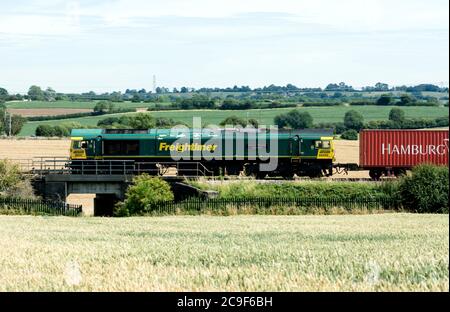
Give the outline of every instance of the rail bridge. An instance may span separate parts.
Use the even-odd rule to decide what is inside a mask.
[[[191,165],[188,169],[184,168],[185,176],[177,176],[175,170],[170,170],[163,164],[117,160],[95,160],[71,162],[67,157],[39,157],[30,160],[26,159],[12,160],[13,162],[18,163],[23,173],[30,176],[36,193],[44,198],[67,202],[71,194],[92,194],[92,202],[84,206],[83,212],[88,215],[111,215],[113,207],[118,200],[123,200],[127,189],[132,181],[134,176],[145,173],[154,176],[159,176],[170,184],[176,199],[182,199],[193,195],[214,196],[211,192],[203,192],[182,182],[188,177],[197,177],[207,175],[206,169],[200,164]],[[175,169],[185,164],[181,162],[175,164]]]
[[[12,161],[18,163],[23,173],[31,176],[32,183],[36,193],[46,199],[57,200],[68,203],[79,204],[79,201],[71,201],[71,195],[84,194],[92,194],[92,200],[83,200],[83,212],[88,215],[110,215],[116,202],[124,199],[126,191],[134,176],[144,173],[154,176],[159,176],[170,184],[177,200],[196,195],[207,197],[217,196],[217,192],[202,191],[184,183],[186,179],[200,177],[215,179],[214,174],[200,163],[184,162],[169,162],[165,163],[147,162],[138,162],[127,160],[90,160],[73,162],[67,157],[38,157],[31,159],[17,159]],[[372,179],[348,178],[342,177],[336,179],[330,177],[324,179],[331,181],[367,182]],[[281,183],[283,179],[272,178],[268,180],[255,180],[259,183]],[[249,177],[226,176],[221,179],[254,179]],[[299,177],[294,180],[300,181],[304,180],[311,181],[311,179]],[[338,169],[336,174],[343,174]]]

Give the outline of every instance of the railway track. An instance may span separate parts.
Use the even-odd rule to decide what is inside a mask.
[[[185,177],[189,180],[201,180],[210,182],[215,183],[232,182],[241,181],[253,181],[257,183],[274,183],[297,182],[356,182],[354,183],[371,182],[379,183],[392,179],[384,179],[377,181],[375,181],[370,178],[331,178],[331,177],[311,179],[312,178],[304,178],[302,177],[289,180],[279,178],[257,179],[249,177],[229,176],[223,177]]]
[[[213,176],[203,175],[196,171],[191,175],[184,175],[185,179],[192,180],[200,179],[211,182],[238,181],[254,181],[258,183],[280,183],[288,181],[295,182],[310,182],[314,181],[343,182],[376,182],[368,177],[347,177],[347,171],[342,171],[336,170],[334,176],[330,177],[315,178],[303,177],[296,177],[290,180],[286,180],[280,177],[270,177],[263,179],[257,179],[253,177],[245,176],[241,175],[237,176]],[[73,174],[66,165],[70,160],[66,157],[38,157],[40,158],[29,159],[11,160],[18,164],[24,174],[35,175],[58,174]],[[173,178],[177,176],[177,169],[172,170],[158,171],[157,176]],[[108,174],[121,174],[112,171]],[[389,178],[385,178],[381,180],[381,181],[390,179]],[[100,174],[100,172],[96,172],[92,174]],[[122,167],[121,162],[119,167]]]

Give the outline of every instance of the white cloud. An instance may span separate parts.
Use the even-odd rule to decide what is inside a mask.
[[[150,19],[154,19],[167,17],[176,18],[226,19],[245,15],[251,13],[268,13],[259,17],[262,24],[269,14],[283,13],[277,15],[277,19],[285,19],[293,23],[302,24],[306,23],[326,26],[342,31],[389,31],[419,29],[448,29],[448,2],[439,0],[427,1],[395,0],[397,1],[383,0],[281,0],[276,1],[270,0],[168,0],[164,1],[146,0],[126,0],[87,2],[79,1],[39,0],[32,1],[27,6],[14,8],[15,14],[0,13],[0,32],[12,34],[70,35],[78,32],[82,29],[95,29],[99,26],[126,27],[147,27],[153,23]],[[90,18],[80,25],[80,18],[86,17]],[[100,20],[100,25],[91,22]]]
[[[333,81],[344,81],[356,85],[392,79],[392,83],[431,82],[448,78],[448,0],[192,0],[168,0],[162,1],[126,0],[17,0],[6,3],[0,11],[0,69],[4,78],[0,85],[21,91],[33,83],[52,86],[62,91],[96,89],[106,91],[133,86],[139,87],[151,85],[152,74],[157,74],[159,84],[170,86],[188,85],[196,87],[208,85],[226,86],[234,83],[258,86],[268,83],[292,83],[304,86],[318,86]]]
[[[72,35],[80,32],[80,26],[71,19],[67,17],[60,17],[37,15],[11,15],[7,16],[2,16],[0,20],[0,33],[12,35]]]
[[[341,28],[359,30],[371,30],[402,29],[423,27],[432,28],[448,28],[448,2],[437,1],[441,3],[446,4],[447,10],[442,8],[442,5],[432,5],[436,1],[382,0],[282,0],[277,1],[269,0],[228,0],[224,1],[198,0],[177,0],[155,1],[136,0],[132,1],[126,0],[119,0],[114,2],[102,3],[92,6],[86,6],[80,10],[81,14],[100,17],[107,23],[124,25],[134,18],[172,16],[206,18],[229,18],[237,15],[257,12],[274,13],[285,13],[291,15],[292,20],[311,23],[327,25]]]

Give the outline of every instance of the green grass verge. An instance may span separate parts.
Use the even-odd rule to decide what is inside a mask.
[[[445,215],[382,214],[357,216],[282,216],[182,217],[89,218],[14,216],[0,216],[0,249],[9,251],[0,253],[0,291],[445,291],[449,291],[449,217]]]
[[[262,124],[269,125],[273,124],[273,118],[277,115],[287,112],[293,108],[286,108],[282,109],[268,109],[260,110],[256,109],[244,111],[201,110],[169,111],[159,111],[151,112],[152,115],[158,117],[166,117],[192,125],[192,117],[201,117],[203,123],[212,124],[218,124],[227,117],[233,115],[237,115],[243,118],[255,118]],[[390,110],[394,107],[367,106],[346,107],[342,106],[336,107],[316,107],[300,108],[300,110],[309,112],[314,119],[314,123],[327,122],[342,122],[346,112],[353,109],[361,113],[364,117],[366,121],[375,120],[387,120]],[[86,126],[96,126],[98,121],[105,118],[105,116],[96,116],[94,117],[86,117],[60,120],[62,121],[54,120],[46,122],[27,122],[20,133],[19,136],[28,136],[33,135],[36,128],[39,124],[49,124],[53,125],[71,122],[77,122]],[[401,107],[405,112],[407,118],[434,118],[448,116],[449,114],[448,108],[444,107]],[[110,117],[115,115],[107,115]]]
[[[190,184],[203,190],[213,190],[219,192],[219,198],[240,198],[244,199],[249,197],[289,198],[327,197],[340,198],[344,199],[348,198],[367,197],[386,194],[379,185],[372,183],[333,182],[315,182],[303,183],[291,182],[269,183],[260,183],[253,181],[208,181],[199,179],[198,181],[189,181]]]

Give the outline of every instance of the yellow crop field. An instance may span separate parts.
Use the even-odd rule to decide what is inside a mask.
[[[390,214],[374,215],[318,216],[243,216],[221,217],[196,216],[113,218],[10,216],[0,216],[0,291],[299,291],[449,291],[449,215]]]
[[[68,157],[69,155],[70,140],[66,139],[0,139],[0,159],[31,159],[35,157]]]

